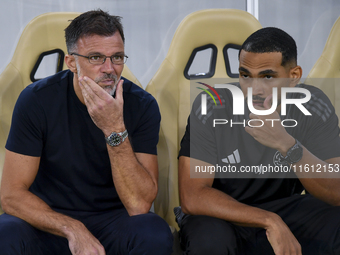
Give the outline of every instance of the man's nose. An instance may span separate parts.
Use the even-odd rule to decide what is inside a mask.
[[[113,67],[116,65],[114,65],[109,57],[107,57],[105,61],[102,65],[102,72],[109,73],[115,72],[115,68]]]
[[[253,95],[263,95],[264,93],[264,87],[263,80],[258,78],[252,78],[252,82],[251,85],[253,93]]]

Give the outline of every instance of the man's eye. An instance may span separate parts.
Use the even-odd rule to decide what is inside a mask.
[[[102,61],[103,57],[99,55],[92,55],[94,56],[89,56],[90,60],[93,61]]]
[[[243,74],[241,76],[246,79],[247,78],[249,78],[249,75]]]
[[[115,60],[122,60],[123,58],[123,56],[121,55],[114,55],[113,58]]]
[[[267,75],[263,78],[267,79],[271,79],[274,78],[270,75]]]

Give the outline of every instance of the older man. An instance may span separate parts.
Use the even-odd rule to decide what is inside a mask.
[[[172,249],[172,237],[167,223],[155,214],[149,212],[158,190],[157,183],[158,175],[156,149],[159,128],[160,116],[157,104],[153,97],[131,82],[121,77],[125,61],[124,36],[120,18],[99,10],[84,13],[73,20],[65,30],[65,34],[68,51],[65,61],[70,70],[64,71],[30,85],[21,94],[14,109],[12,125],[7,143],[1,190],[1,202],[5,214],[0,217],[0,254],[122,254],[170,254]]]

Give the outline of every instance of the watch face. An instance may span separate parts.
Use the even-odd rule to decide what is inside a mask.
[[[128,136],[127,130],[124,131],[119,133],[113,132],[106,138],[105,139],[107,143],[111,146],[117,146],[124,142],[124,141]]]
[[[116,146],[120,144],[122,140],[122,138],[119,134],[115,133],[113,133],[112,135],[111,133],[110,139],[109,137],[110,143],[114,146]]]

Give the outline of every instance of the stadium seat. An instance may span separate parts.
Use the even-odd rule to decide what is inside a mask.
[[[11,123],[11,118],[15,103],[21,91],[28,85],[38,78],[45,78],[36,76],[39,64],[44,62],[44,57],[55,54],[56,58],[52,74],[67,68],[66,64],[64,64],[64,55],[67,53],[64,34],[64,30],[68,25],[70,21],[81,13],[71,12],[52,12],[38,16],[28,23],[21,35],[12,58],[10,62],[0,75],[0,176],[2,175],[2,171],[4,160],[5,146]],[[142,87],[139,82],[126,65],[122,75]],[[2,212],[0,208],[0,213]]]
[[[160,136],[158,147],[159,181],[159,192],[154,205],[155,212],[165,219],[171,227],[178,228],[175,219],[173,208],[180,205],[178,191],[178,162],[177,158],[181,139],[184,133],[187,119],[190,111],[190,81],[202,81],[214,78],[233,78],[237,80],[238,74],[232,70],[227,51],[230,48],[238,50],[246,38],[252,33],[261,28],[259,21],[245,11],[233,9],[208,9],[195,12],[187,16],[180,24],[175,33],[167,54],[159,69],[145,89],[152,94],[158,102],[162,116]],[[210,62],[210,66],[205,68],[203,72],[190,71],[191,65],[200,52],[207,49],[211,53],[203,65]],[[238,64],[237,52],[233,60]]]
[[[340,88],[339,84],[340,78],[340,16],[335,22],[331,30],[322,53],[321,55],[312,68],[307,77],[304,83],[313,85],[321,89],[328,96],[332,103],[335,108],[337,116],[340,116]]]

